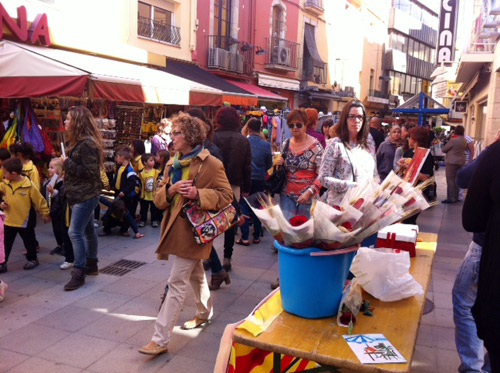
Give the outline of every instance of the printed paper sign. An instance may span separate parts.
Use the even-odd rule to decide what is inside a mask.
[[[407,363],[407,361],[386,338],[383,334],[362,334],[358,335],[342,335],[350,347],[356,355],[362,364],[380,364]]]

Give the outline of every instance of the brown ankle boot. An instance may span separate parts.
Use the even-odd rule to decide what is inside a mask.
[[[223,269],[220,273],[216,274],[212,274],[211,281],[209,285],[209,289],[212,290],[217,290],[219,289],[222,282],[224,282],[229,285],[231,281],[228,273],[224,270]]]
[[[98,264],[97,266],[98,260],[97,258],[86,258],[86,267],[85,274],[88,275],[97,275],[99,274],[98,269]]]
[[[72,276],[70,281],[64,286],[64,290],[68,291],[77,289],[85,284],[85,273],[83,269],[79,268],[74,268],[71,273]]]

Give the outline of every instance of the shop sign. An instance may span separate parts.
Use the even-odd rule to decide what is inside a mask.
[[[456,17],[458,4],[458,0],[441,0],[440,19],[440,25],[438,38],[437,59],[437,63],[452,63],[454,58],[454,47],[456,28]]]
[[[13,35],[22,42],[26,42],[28,41],[34,44],[38,41],[43,45],[50,46],[51,43],[47,18],[45,13],[37,15],[28,29],[27,12],[24,6],[17,7],[17,19],[11,17],[0,2],[0,39],[3,39],[4,27],[10,30]]]
[[[455,112],[460,113],[465,113],[466,111],[467,106],[467,102],[465,101],[455,101]]]

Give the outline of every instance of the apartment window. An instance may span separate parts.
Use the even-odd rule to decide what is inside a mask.
[[[413,55],[414,45],[414,41],[413,39],[409,39],[408,42],[408,49],[407,53],[410,55]]]
[[[228,49],[229,47],[230,26],[231,22],[231,0],[214,0],[214,14],[215,18],[214,29],[214,35],[217,36],[215,42],[215,46],[219,48]]]
[[[374,87],[373,89],[374,83],[374,76],[375,74],[374,69],[370,69],[370,73],[369,90],[372,91],[373,91]]]
[[[283,10],[281,6],[275,5],[273,8],[272,30],[272,37],[282,38],[281,37],[281,36],[283,29]]]
[[[179,29],[173,26],[173,12],[144,2],[138,2],[138,35],[144,37],[159,41],[178,45],[180,42],[180,34]]]

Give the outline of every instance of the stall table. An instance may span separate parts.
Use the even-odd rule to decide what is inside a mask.
[[[353,334],[373,334],[382,333],[388,339],[408,362],[404,364],[361,364],[342,336],[348,333],[347,328],[337,326],[336,317],[321,319],[306,319],[282,312],[266,330],[256,337],[244,330],[236,330],[233,337],[234,342],[268,351],[274,352],[274,372],[281,372],[284,367],[280,367],[280,354],[311,360],[319,364],[322,368],[313,371],[334,371],[338,368],[360,372],[409,372],[412,360],[430,277],[437,240],[437,235],[429,233],[419,233],[418,238],[416,256],[411,259],[410,273],[423,286],[424,294],[393,302],[382,302],[363,291],[363,299],[369,300],[374,309],[372,317],[364,316],[360,314],[354,327]]]

